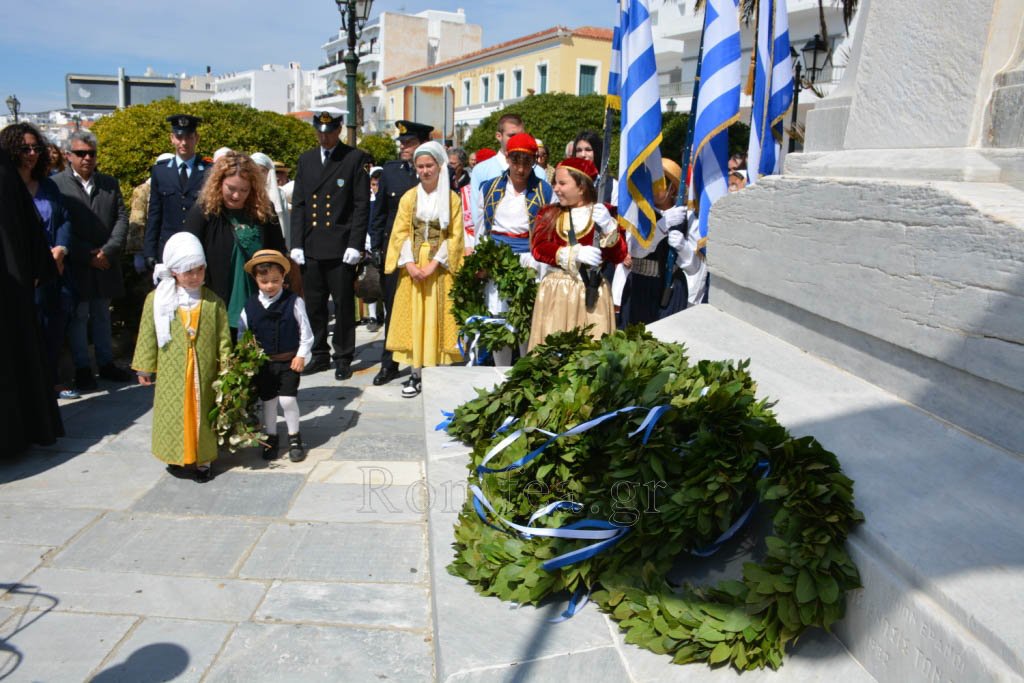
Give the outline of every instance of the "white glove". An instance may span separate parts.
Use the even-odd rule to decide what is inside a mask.
[[[611,215],[604,204],[596,203],[593,207],[593,212],[592,217],[594,222],[599,228],[602,235],[607,234],[617,228],[617,221]]]
[[[592,246],[580,245],[575,255],[576,260],[581,264],[594,267],[600,266],[602,262],[602,254],[599,248]]]
[[[304,250],[299,248],[293,248],[290,252],[290,258],[297,264],[301,266],[305,264]]]
[[[684,206],[673,206],[662,212],[662,216],[667,226],[670,227],[680,225],[685,221],[686,215],[688,209]]]
[[[678,230],[670,230],[668,233],[667,240],[670,247],[677,250],[684,244],[686,238],[683,232]]]
[[[345,264],[350,265],[355,265],[359,263],[362,258],[361,252],[356,249],[348,247],[345,252],[342,259]]]

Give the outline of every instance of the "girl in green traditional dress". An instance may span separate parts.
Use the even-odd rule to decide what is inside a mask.
[[[172,236],[165,245],[162,262],[154,272],[155,290],[149,294],[145,302],[132,367],[138,374],[139,383],[147,386],[153,384],[157,373],[152,434],[152,449],[155,456],[173,468],[194,465],[196,481],[204,482],[212,478],[211,462],[217,457],[217,438],[206,417],[214,406],[215,396],[213,383],[231,349],[227,315],[223,301],[203,284],[206,274],[206,261],[202,246],[193,234],[182,232]]]
[[[210,289],[222,299],[227,306],[229,325],[235,338],[241,312],[246,302],[257,290],[254,282],[244,270],[245,263],[260,249],[272,249],[288,255],[280,224],[267,194],[259,167],[245,154],[229,151],[217,160],[207,176],[201,195],[186,217],[184,229],[199,237],[207,258],[207,282]],[[300,270],[293,267],[292,274]]]

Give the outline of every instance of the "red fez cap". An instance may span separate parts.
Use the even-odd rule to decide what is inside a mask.
[[[580,173],[586,176],[592,181],[596,181],[599,172],[592,162],[586,159],[578,157],[568,157],[559,162],[556,167],[565,167],[574,172]]]
[[[486,160],[491,158],[497,155],[497,151],[490,148],[482,148],[476,152],[476,162],[479,163]]]
[[[520,152],[524,152],[532,155],[536,155],[538,148],[536,141],[533,137],[527,133],[521,133],[511,136],[507,142],[506,149],[507,153]]]

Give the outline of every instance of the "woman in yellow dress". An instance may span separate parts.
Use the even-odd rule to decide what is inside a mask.
[[[464,246],[461,198],[450,189],[447,168],[447,153],[437,141],[431,141],[418,146],[413,155],[413,161],[420,183],[401,198],[389,244],[385,265],[385,273],[400,272],[399,283],[395,295],[386,347],[393,352],[395,362],[411,364],[412,372],[402,391],[403,397],[414,397],[421,392],[421,368],[459,362],[463,356],[458,349],[458,326],[452,314],[449,296],[453,275],[462,264]]]

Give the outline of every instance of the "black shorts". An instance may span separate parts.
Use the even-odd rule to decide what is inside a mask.
[[[301,375],[290,368],[291,361],[277,361],[269,360],[261,366],[254,380],[260,400],[267,400],[281,396],[296,397]]]

